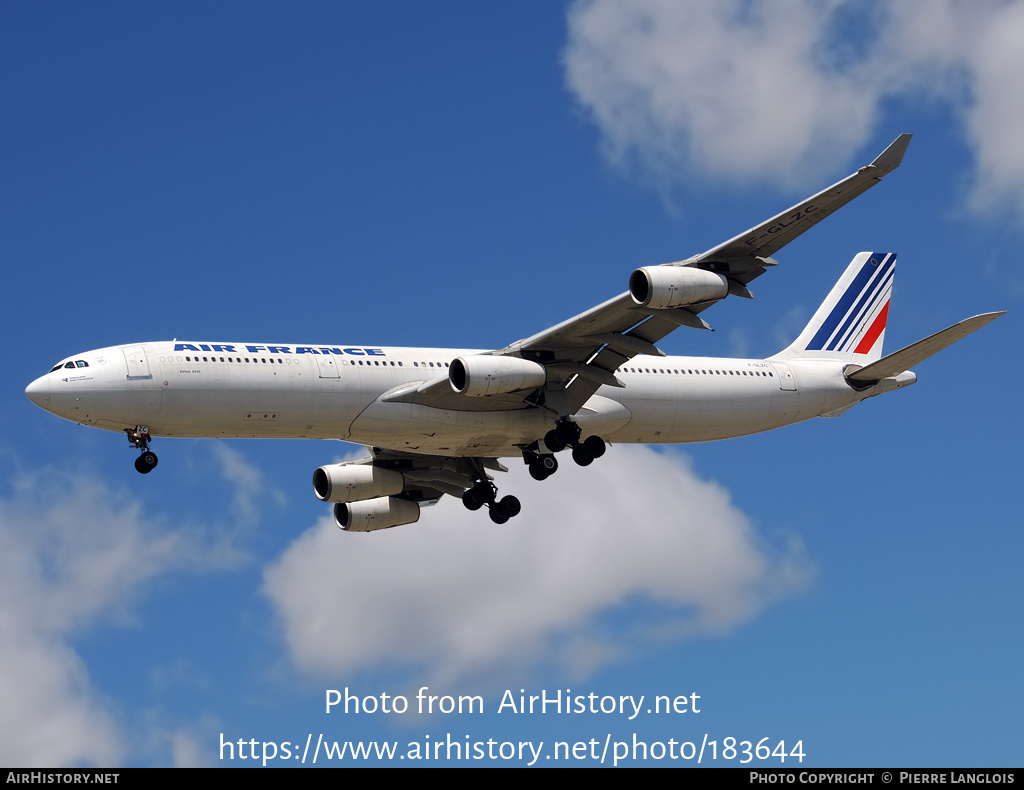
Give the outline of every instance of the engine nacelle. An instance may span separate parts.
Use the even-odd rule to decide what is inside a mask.
[[[637,269],[632,274],[629,281],[629,291],[636,304],[657,309],[668,309],[723,298],[728,295],[729,287],[727,279],[722,275],[693,267],[681,266],[651,266]]]
[[[547,375],[545,367],[538,363],[515,357],[480,355],[453,359],[449,369],[449,377],[452,388],[457,393],[469,396],[489,396],[536,388],[544,385]]]
[[[404,487],[404,478],[401,473],[367,464],[338,464],[320,467],[314,471],[313,482],[315,492],[320,501],[341,503],[358,501],[400,494]]]
[[[389,496],[349,504],[339,503],[334,506],[334,517],[337,524],[344,531],[368,532],[416,522],[420,514],[420,507],[418,503]]]

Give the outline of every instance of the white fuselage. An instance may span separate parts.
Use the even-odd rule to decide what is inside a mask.
[[[436,408],[409,402],[389,402],[381,397],[406,384],[447,378],[452,359],[482,352],[469,350],[220,343],[179,343],[168,341],[112,347],[81,354],[31,384],[26,392],[36,404],[70,421],[114,431],[146,424],[152,436],[267,438],[329,438],[403,451],[454,456],[515,456],[553,426],[557,415],[536,407],[491,410],[478,398],[464,398],[466,408]],[[637,356],[615,371],[623,387],[602,386],[574,417],[586,434],[597,434],[609,442],[676,443],[708,441],[765,431],[838,410],[876,394],[912,383],[916,377],[909,372],[857,392],[844,379],[842,362],[817,359],[764,360]]]

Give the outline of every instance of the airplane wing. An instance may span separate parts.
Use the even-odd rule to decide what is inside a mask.
[[[665,355],[653,345],[678,327],[710,328],[697,314],[724,297],[670,309],[642,307],[627,292],[543,332],[513,344],[497,353],[518,356],[544,364],[557,381],[564,385],[572,414],[603,384],[615,385],[613,371],[637,354]],[[826,217],[878,183],[881,178],[898,167],[913,135],[903,133],[871,163],[841,181],[728,241],[692,258],[664,266],[693,267],[724,275],[728,283],[728,293],[749,298],[753,296],[745,286],[776,263],[770,256]]]
[[[871,163],[841,181],[743,233],[703,253],[663,267],[688,267],[720,276],[721,287],[702,301],[690,301],[683,306],[664,308],[639,305],[629,291],[557,325],[490,354],[527,359],[547,368],[547,383],[539,390],[470,399],[452,391],[446,377],[408,384],[384,396],[384,400],[398,400],[443,408],[485,410],[519,408],[542,405],[564,414],[574,414],[602,385],[622,386],[613,373],[626,361],[640,354],[665,356],[654,344],[680,326],[711,329],[698,314],[727,295],[753,297],[746,285],[776,263],[770,256],[842,206],[880,182],[881,178],[899,166],[912,135],[902,134]]]
[[[509,470],[495,458],[479,457],[450,457],[418,454],[373,447],[369,447],[372,457],[355,462],[369,464],[399,472],[404,476],[404,488],[400,495],[404,499],[419,503],[433,503],[445,493],[460,499],[466,490],[473,487],[475,481],[483,477],[491,479],[485,470],[504,472]]]
[[[912,134],[902,134],[871,163],[834,185],[796,205],[782,213],[687,262],[692,263],[716,262],[729,268],[731,275],[742,280],[749,268],[756,269],[757,261],[773,254],[829,215],[878,183],[881,178],[899,166],[911,139]]]

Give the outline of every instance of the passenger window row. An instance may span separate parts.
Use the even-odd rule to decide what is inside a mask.
[[[750,371],[691,369],[676,369],[642,368],[629,367],[621,369],[621,372],[636,373],[659,373],[681,375],[725,375],[759,377],[774,377],[773,372],[758,370]]]

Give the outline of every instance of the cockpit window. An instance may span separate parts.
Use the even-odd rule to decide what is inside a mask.
[[[63,368],[67,369],[84,368],[89,367],[89,363],[84,360],[76,360],[72,361],[61,362],[50,369],[50,373],[55,372]]]

